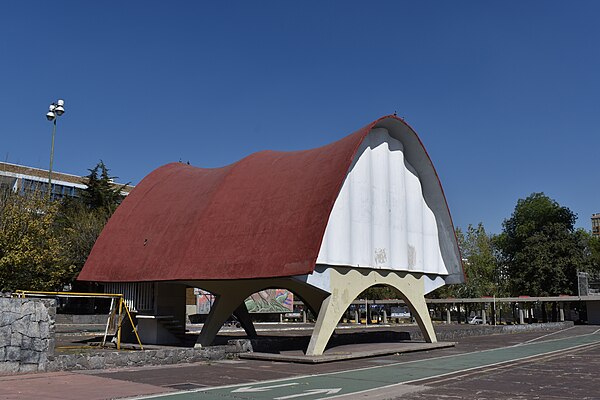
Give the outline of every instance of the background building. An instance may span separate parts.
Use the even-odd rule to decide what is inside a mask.
[[[600,213],[596,213],[591,216],[592,229],[592,234],[593,236],[600,237]]]
[[[48,192],[49,171],[45,169],[41,169],[22,165],[0,162],[0,190],[5,190],[9,189],[15,192],[23,194],[35,191]],[[60,172],[52,171],[52,199],[60,199],[66,196],[73,197],[78,197],[79,191],[86,188],[85,177]],[[122,187],[122,194],[127,196],[134,186],[115,183],[115,186]]]

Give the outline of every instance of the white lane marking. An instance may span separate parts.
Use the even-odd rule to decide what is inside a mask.
[[[576,328],[574,326],[561,330],[557,331],[547,334],[537,337],[521,343],[519,344],[525,344],[533,342],[538,340],[555,334],[564,332],[571,329]]]
[[[481,366],[473,367],[455,371],[444,373],[438,375],[416,379],[399,383],[382,386],[375,388],[352,392],[349,394],[354,395],[361,394],[382,389],[387,389],[398,386],[414,384],[421,381],[467,372],[490,367],[501,366],[504,364],[508,365],[516,361],[521,361],[542,356],[546,356],[566,351],[571,351],[588,346],[598,346],[598,343],[586,343],[565,349],[561,349],[545,353],[528,356]],[[315,400],[323,400],[336,399],[347,395],[343,395],[333,396],[325,398],[320,398]]]
[[[311,395],[322,394],[326,395],[338,393],[343,388],[331,388],[329,389],[313,389],[307,390],[303,393],[295,394],[281,397],[277,397],[273,399],[275,400],[284,400]]]
[[[511,346],[498,347],[490,349],[473,351],[473,352],[454,354],[437,357],[426,358],[418,360],[398,362],[397,363],[364,367],[320,374],[313,374],[287,377],[264,381],[260,384],[266,384],[294,380],[298,380],[321,376],[326,376],[342,374],[349,372],[360,371],[364,371],[374,369],[385,368],[433,360],[440,360],[453,357],[470,355],[489,352],[497,350],[521,346],[520,344],[510,345]],[[243,384],[235,384],[197,389],[186,391],[186,393],[205,392],[209,391],[226,389],[236,387],[247,386],[247,382]],[[592,333],[577,335],[566,338],[553,339],[542,342],[545,343],[595,335],[600,329]],[[175,393],[166,393],[158,395],[152,395],[145,397],[136,397],[139,399],[162,398],[181,394],[180,391]],[[567,347],[565,350],[587,345],[594,343],[583,344],[575,347]],[[531,343],[522,346],[540,344],[538,343]],[[557,352],[562,351],[557,349]],[[395,386],[396,384],[388,386]]]
[[[248,386],[242,387],[232,391],[232,393],[238,392],[242,393],[246,392],[261,392],[270,390],[274,388],[278,388],[283,387],[298,385],[297,381],[291,383],[283,384],[267,386],[257,387]]]

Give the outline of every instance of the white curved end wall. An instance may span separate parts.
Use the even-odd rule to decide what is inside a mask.
[[[330,215],[318,257],[315,272],[307,277],[307,282],[330,292],[326,269],[327,265],[412,272],[427,274],[426,293],[444,285],[444,276],[449,275],[441,251],[436,217],[426,202],[418,173],[405,159],[403,144],[384,128],[374,128],[363,142],[347,175]]]

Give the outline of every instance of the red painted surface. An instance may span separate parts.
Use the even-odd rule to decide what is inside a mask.
[[[312,150],[292,152],[265,151],[253,154],[231,165],[216,169],[203,169],[179,163],[172,163],[158,168],[142,180],[117,209],[98,239],[78,279],[88,281],[110,282],[263,278],[307,274],[313,271],[330,213],[359,145],[378,120],[351,135],[329,145]]]

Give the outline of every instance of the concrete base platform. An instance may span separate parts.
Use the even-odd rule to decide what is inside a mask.
[[[238,358],[285,362],[312,364],[325,363],[346,360],[363,358],[394,354],[398,354],[422,351],[426,351],[456,346],[456,342],[442,342],[432,343],[408,341],[393,343],[369,343],[345,345],[326,350],[323,355],[313,356],[309,356],[300,351],[285,351],[278,353],[268,353],[258,352],[240,353]]]

